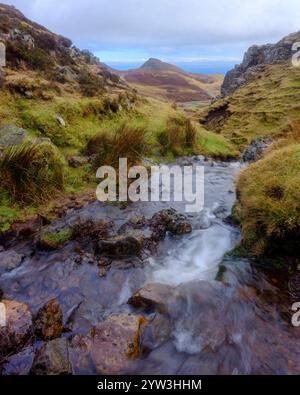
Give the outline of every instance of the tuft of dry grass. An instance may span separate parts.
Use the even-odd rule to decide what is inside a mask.
[[[197,130],[193,124],[192,124],[191,120],[185,117],[181,116],[182,117],[171,117],[167,120],[165,129],[158,134],[157,138],[159,145],[160,143],[162,153],[165,154],[169,151],[176,156],[178,156],[184,153],[186,148],[192,151],[196,148],[197,140]]]
[[[58,191],[63,190],[64,182],[64,164],[56,147],[49,143],[33,144],[28,142],[21,145],[10,147],[4,150],[0,159],[0,187],[9,193],[12,199],[17,202],[23,204],[33,203],[45,200],[52,196]]]
[[[87,143],[87,153],[91,155],[95,155],[95,166],[108,165],[117,168],[119,164],[119,158],[127,158],[128,162],[128,166],[132,166],[138,164],[147,151],[146,136],[148,130],[144,127],[136,127],[130,126],[124,123],[111,135],[103,133],[100,135],[94,137]]]

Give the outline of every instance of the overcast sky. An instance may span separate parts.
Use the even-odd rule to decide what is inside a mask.
[[[88,48],[94,52],[105,62],[123,61],[121,62],[140,61],[149,57],[158,57],[164,60],[176,62],[211,60],[224,60],[238,62],[247,48],[251,45],[277,41],[288,33],[300,30],[300,0],[294,0],[10,0],[1,2],[15,5],[28,17],[40,23],[53,31],[69,37],[79,48]]]

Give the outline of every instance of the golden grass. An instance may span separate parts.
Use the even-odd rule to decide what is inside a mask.
[[[296,255],[300,248],[300,157],[300,143],[294,143],[286,147],[273,150],[261,160],[251,165],[241,173],[237,186],[240,195],[239,202],[239,207],[245,246],[249,247],[254,254],[258,255],[266,253],[271,254],[279,253],[284,254]]]

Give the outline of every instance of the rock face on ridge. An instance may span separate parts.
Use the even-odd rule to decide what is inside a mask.
[[[242,63],[236,66],[226,74],[221,90],[222,95],[225,96],[232,94],[235,90],[246,82],[251,78],[253,74],[263,69],[264,65],[283,63],[290,60],[295,51],[293,51],[293,44],[300,41],[300,31],[289,35],[285,37],[276,44],[269,44],[260,46],[254,45],[249,48],[245,54]]]

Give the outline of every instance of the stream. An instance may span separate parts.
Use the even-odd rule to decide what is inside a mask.
[[[139,374],[300,374],[300,332],[290,324],[291,295],[281,286],[281,280],[270,270],[263,268],[259,264],[228,254],[241,240],[240,230],[226,220],[236,199],[235,188],[235,179],[241,168],[241,163],[208,162],[194,157],[178,160],[181,165],[192,164],[205,166],[205,207],[202,213],[186,214],[193,227],[192,233],[179,236],[168,235],[159,244],[156,252],[139,259],[135,258],[126,264],[116,260],[104,277],[99,277],[99,268],[91,264],[76,264],[76,242],[69,242],[62,249],[54,251],[35,251],[29,241],[16,241],[8,246],[24,256],[21,266],[0,275],[0,287],[3,291],[6,299],[20,301],[27,304],[34,315],[51,298],[57,298],[64,314],[64,325],[69,328],[62,336],[69,337],[79,334],[87,335],[91,328],[109,316],[126,312],[143,314],[146,319],[155,323],[143,338],[143,352],[137,359],[131,359],[122,373]],[[71,209],[63,220],[57,220],[50,226],[54,229],[80,221],[104,219],[112,221],[116,230],[134,216],[142,215],[148,218],[160,210],[171,207],[184,214],[184,202],[164,202],[134,203],[123,209],[110,205],[92,202],[78,210]],[[164,300],[168,314],[145,311],[130,305],[126,302],[138,290],[148,283],[159,283],[173,289],[172,294]],[[1,374],[24,373],[34,357],[34,348],[41,346],[39,341],[18,357],[4,362]],[[70,353],[73,374],[97,374],[92,361],[81,358],[78,352]]]

